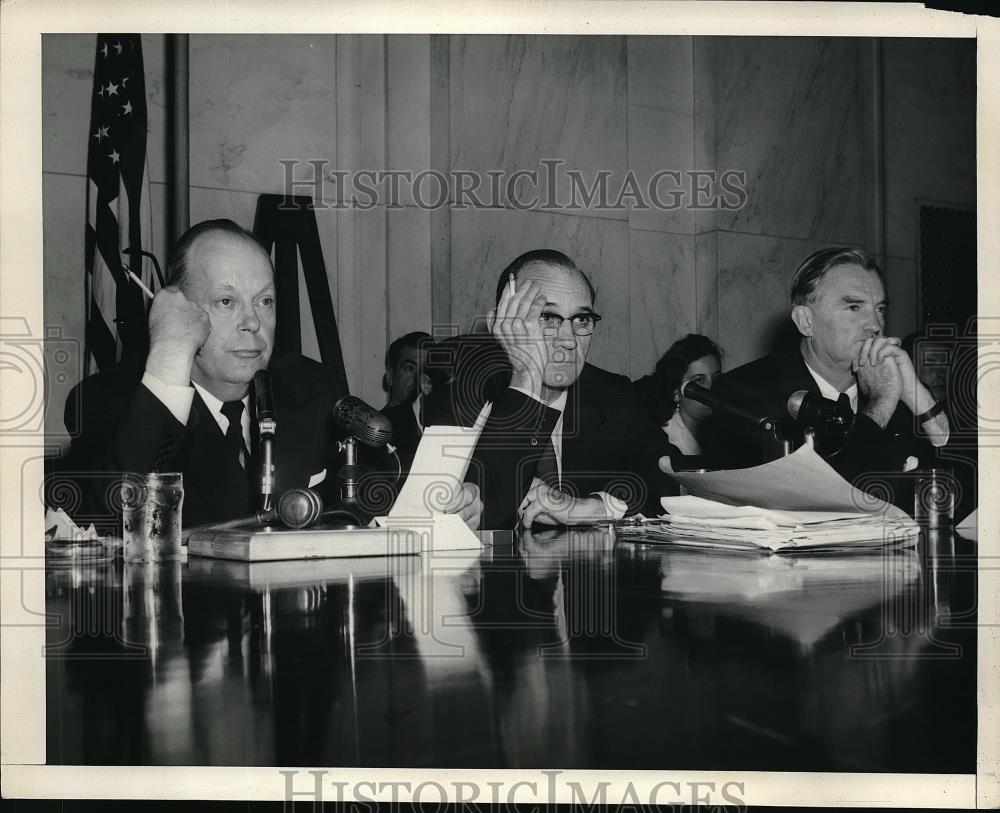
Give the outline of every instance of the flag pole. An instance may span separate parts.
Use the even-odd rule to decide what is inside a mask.
[[[189,98],[189,34],[167,34],[166,39],[167,80],[170,85],[168,99],[169,130],[168,163],[170,168],[168,176],[168,215],[167,250],[190,226],[190,177]]]

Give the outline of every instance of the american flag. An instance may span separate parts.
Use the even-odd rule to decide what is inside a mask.
[[[99,34],[97,44],[89,137],[86,247],[87,355],[89,372],[110,367],[123,356],[145,351],[148,340],[146,321],[148,304],[139,286],[127,276],[128,267],[152,290],[156,289],[150,262],[137,252],[149,248],[151,222],[146,165],[147,116],[141,38],[138,34]]]

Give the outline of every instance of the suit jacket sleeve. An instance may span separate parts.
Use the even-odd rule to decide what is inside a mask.
[[[664,512],[659,497],[676,495],[680,492],[676,482],[659,468],[659,458],[666,456],[673,460],[681,456],[680,450],[669,442],[666,435],[653,421],[648,412],[637,399],[632,399],[627,460],[632,462],[624,468],[628,471],[633,471],[639,480],[640,488],[638,492],[620,495],[628,505],[627,515],[641,512],[648,517],[658,516]]]
[[[87,513],[97,516],[110,515],[113,511],[108,501],[109,477],[124,472],[170,471],[176,451],[187,430],[154,395],[132,375],[100,375],[82,381],[71,393],[64,408],[64,420],[71,439],[70,450],[58,468],[63,475],[75,483]]]

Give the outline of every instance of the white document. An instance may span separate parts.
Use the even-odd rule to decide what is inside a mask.
[[[902,520],[910,518],[904,511],[878,498],[856,489],[841,476],[809,446],[803,446],[790,455],[753,468],[707,472],[668,472],[689,494],[733,506],[750,506],[777,511],[831,512],[852,515],[882,515]]]
[[[447,550],[482,547],[482,543],[457,515],[444,513],[443,509],[453,501],[462,486],[479,437],[492,409],[492,402],[486,402],[473,427],[434,425],[425,428],[407,478],[387,517],[375,518],[380,526],[390,528],[431,528],[430,549],[435,550]]]
[[[803,446],[791,455],[750,469],[709,472],[670,472],[687,491],[687,496],[660,498],[667,515],[631,528],[618,529],[622,536],[657,542],[672,542],[711,548],[787,550],[843,550],[915,543],[919,527],[903,510],[854,488],[808,446]]]

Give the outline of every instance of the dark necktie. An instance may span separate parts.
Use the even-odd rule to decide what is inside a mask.
[[[556,489],[560,489],[560,481],[557,461],[551,435],[545,441],[541,457],[539,459],[536,470],[536,477],[544,482],[551,487]]]
[[[231,455],[231,459],[235,460],[242,468],[246,469],[249,456],[244,441],[242,427],[242,414],[245,406],[242,401],[224,402],[220,411],[229,421],[225,437],[226,446]]]

